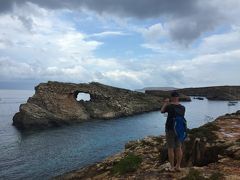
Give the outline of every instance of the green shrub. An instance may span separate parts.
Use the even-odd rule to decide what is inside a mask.
[[[126,173],[135,171],[139,166],[142,161],[141,157],[137,156],[132,153],[130,153],[118,162],[112,167],[111,172],[114,174],[126,174]]]
[[[219,172],[216,172],[212,174],[209,179],[212,180],[220,180],[224,179],[224,175],[223,174]]]
[[[203,177],[198,170],[191,168],[189,171],[188,175],[181,179],[182,180],[205,180],[207,179]]]

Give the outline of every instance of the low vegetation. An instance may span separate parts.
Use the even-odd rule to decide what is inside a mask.
[[[188,171],[190,172],[183,178],[180,180],[205,180],[205,179],[198,170],[192,168]]]
[[[195,169],[191,168],[189,171],[189,173],[183,178],[180,180],[222,180],[224,179],[224,175],[223,174],[218,172],[214,172],[209,178],[204,177],[201,173],[201,172]]]
[[[134,171],[138,168],[142,161],[141,157],[137,156],[132,153],[130,153],[122,159],[113,166],[111,172],[114,174],[121,174],[119,175],[125,174],[129,172],[133,172]]]
[[[224,175],[223,174],[219,172],[217,172],[213,173],[210,177],[209,180],[223,180],[224,179]]]

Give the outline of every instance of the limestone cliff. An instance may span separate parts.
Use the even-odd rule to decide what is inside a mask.
[[[85,121],[92,119],[107,119],[127,116],[160,109],[161,103],[161,99],[144,93],[129,90],[110,86],[102,84],[96,82],[76,84],[72,83],[50,82],[46,83],[42,83],[35,87],[35,94],[28,99],[27,103],[20,105],[19,111],[13,118],[13,125],[20,129],[44,128]],[[76,101],[76,95],[81,92],[90,94],[90,101]]]

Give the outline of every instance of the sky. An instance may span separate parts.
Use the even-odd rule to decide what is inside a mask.
[[[109,0],[70,0],[66,1],[48,0],[0,0],[0,88],[31,88],[41,82],[54,81],[85,83],[95,81],[114,86],[131,89],[137,89],[145,87],[193,87],[223,85],[240,85],[240,0]]]

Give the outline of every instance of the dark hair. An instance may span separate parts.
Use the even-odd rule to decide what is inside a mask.
[[[172,93],[171,91],[171,97],[179,97],[179,93],[177,91],[173,91]]]

